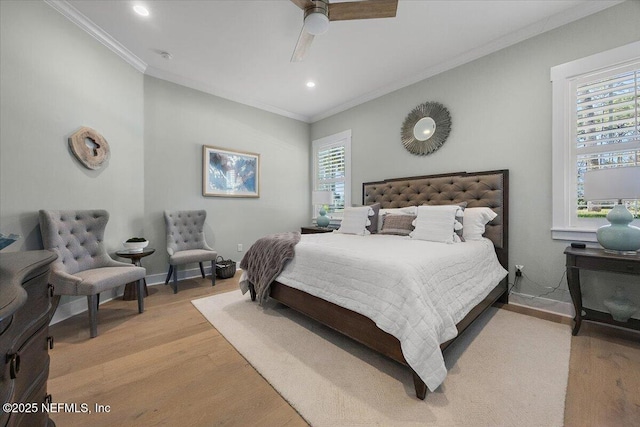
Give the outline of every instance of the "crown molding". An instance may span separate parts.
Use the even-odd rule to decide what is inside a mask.
[[[235,93],[225,91],[202,82],[189,79],[183,76],[172,73],[150,66],[146,70],[146,75],[150,76],[173,83],[193,89],[248,106],[307,123],[311,123],[309,116],[295,113],[245,97],[240,96]]]
[[[584,3],[563,13],[535,23],[518,31],[514,32],[478,48],[469,51],[450,60],[424,70],[416,75],[400,80],[318,114],[310,117],[311,124],[387,94],[427,79],[436,75],[518,43],[598,12],[624,2],[626,0],[606,0],[604,1],[592,1]]]
[[[315,115],[308,116],[292,112],[229,92],[226,92],[212,86],[154,68],[148,65],[80,12],[65,0],[42,0],[47,4],[81,28],[118,55],[133,67],[142,73],[220,97],[226,99],[307,123],[314,123],[367,102],[429,78],[538,35],[624,2],[625,0],[588,1],[563,13],[541,21],[475,49],[469,51],[450,60],[424,70],[417,74],[382,87]]]
[[[80,12],[65,0],[42,0],[47,4],[57,11],[119,56],[141,73],[145,73],[148,65],[97,25]]]
[[[216,96],[286,117],[305,122],[310,124],[310,117],[281,109],[277,107],[239,96],[229,92],[225,92],[201,82],[194,81],[185,77],[168,72],[149,66],[129,50],[65,0],[43,0],[43,1],[118,55],[137,70],[144,74],[194,89]]]

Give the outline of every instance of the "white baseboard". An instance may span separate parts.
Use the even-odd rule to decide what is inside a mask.
[[[570,303],[540,297],[536,297],[526,294],[513,292],[509,294],[509,304],[517,305],[536,309],[537,310],[544,311],[572,318],[574,317],[574,306]]]
[[[50,323],[52,325],[78,314],[88,311],[87,298],[80,297],[63,304],[59,305]],[[124,285],[100,294],[100,304],[122,296],[124,292]],[[182,280],[202,276],[199,267],[194,269],[178,270],[178,280]],[[166,273],[148,275],[146,278],[147,286],[151,286],[155,285],[164,284],[166,277]],[[205,275],[211,275],[211,267],[204,267]]]

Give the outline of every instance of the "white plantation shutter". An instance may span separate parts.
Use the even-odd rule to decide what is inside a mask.
[[[334,196],[334,201],[329,207],[329,211],[332,212],[337,210],[344,209],[344,190],[345,168],[345,147],[342,143],[338,145],[327,147],[320,150],[317,155],[317,186],[316,190],[323,191],[332,191]]]
[[[329,207],[329,213],[342,212],[350,203],[350,154],[351,132],[346,131],[313,142],[314,152],[314,191],[333,191],[333,202]],[[315,215],[319,209],[319,207],[314,206],[313,210]]]
[[[317,178],[322,181],[327,182],[335,181],[337,179],[343,178],[345,175],[345,149],[344,145],[340,144],[338,145],[320,149],[318,153],[318,173]]]
[[[640,61],[621,68],[617,68],[575,79],[575,100],[576,112],[574,133],[577,180],[577,208],[585,208],[583,181],[584,173],[589,170],[615,167],[640,166],[640,97]]]
[[[608,221],[596,211],[588,211],[584,197],[584,175],[587,170],[610,168],[623,168],[638,165],[640,160],[639,106],[640,41],[636,41],[621,46],[551,67],[550,74],[552,85],[552,238],[561,240],[597,242],[595,230]],[[640,203],[636,200],[627,205],[632,212],[638,212]],[[611,205],[614,201],[599,201]]]

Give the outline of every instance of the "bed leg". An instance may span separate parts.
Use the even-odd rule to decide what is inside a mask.
[[[251,283],[248,284],[248,285],[250,293],[251,299],[251,301],[255,301],[256,299],[256,293],[254,285]]]
[[[427,391],[427,387],[426,385],[418,375],[413,371],[412,370],[414,386],[416,393],[416,397],[421,400],[424,400],[426,396]]]
[[[498,303],[499,302],[503,304],[507,304],[509,303],[509,299],[508,292],[504,292],[498,299]]]
[[[509,286],[507,278],[506,278],[504,279],[503,279],[505,287],[505,291],[502,293],[498,299],[498,303],[499,302],[503,304],[508,304],[509,300]]]

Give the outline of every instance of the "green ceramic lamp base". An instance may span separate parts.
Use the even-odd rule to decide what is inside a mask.
[[[330,222],[330,218],[326,216],[326,212],[324,209],[320,209],[319,214],[319,215],[316,220],[318,227],[322,227],[325,228],[329,226]]]
[[[633,216],[625,206],[621,204],[617,204],[607,215],[607,219],[611,224],[600,227],[597,231],[597,238],[599,243],[607,252],[626,255],[635,255],[640,248],[640,228],[629,225],[633,220]]]

